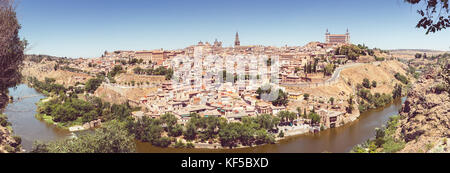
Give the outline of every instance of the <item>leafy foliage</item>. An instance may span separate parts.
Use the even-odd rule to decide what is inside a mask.
[[[397,73],[393,76],[395,76],[395,78],[401,82],[406,85],[410,82],[409,81],[407,77],[399,73]]]
[[[257,98],[259,99],[263,99],[267,101],[272,101],[272,104],[276,106],[280,106],[281,105],[285,106],[287,105],[289,101],[288,97],[288,93],[287,93],[280,89],[276,92],[272,92],[272,87],[270,86],[262,86],[264,87],[259,87],[256,92],[258,94]]]
[[[393,153],[397,152],[404,148],[405,144],[405,142],[401,140],[398,140],[394,138],[394,134],[397,128],[400,124],[399,119],[400,121],[400,117],[399,115],[395,115],[395,116],[390,117],[388,122],[387,123],[387,127],[377,128],[375,130],[375,138],[367,141],[365,143],[357,145],[353,148],[351,152],[358,153],[374,153],[378,152]]]
[[[33,83],[33,87],[40,92],[49,93],[54,93],[56,94],[63,93],[68,90],[64,87],[65,86],[59,84],[55,84],[55,79],[50,78],[46,78],[44,83],[40,81],[35,77],[28,77],[28,80],[32,85]]]
[[[133,135],[130,135],[125,128],[124,125],[116,121],[111,121],[103,127],[99,129],[96,129],[94,133],[89,133],[83,134],[75,138],[45,143],[38,142],[33,145],[32,153],[130,153],[136,151]]]
[[[393,97],[394,99],[398,98],[402,96],[402,85],[398,84],[396,84],[393,91]]]
[[[153,144],[153,145],[160,146],[161,138],[161,134],[163,131],[163,129],[161,125],[161,121],[162,120],[149,118],[145,116],[135,121],[131,119],[129,119],[128,118],[126,127],[130,133],[135,135],[136,139],[140,140],[144,142],[149,142]]]
[[[362,85],[366,88],[370,89],[371,87],[371,85],[369,79],[365,78],[364,77]]]
[[[136,74],[157,75],[164,75],[166,78],[166,80],[171,80],[173,76],[174,71],[172,70],[174,69],[163,67],[162,66],[155,69],[152,68],[148,69],[143,69],[139,67],[137,67],[132,71]]]
[[[355,45],[344,45],[340,47],[338,47],[335,51],[335,55],[346,55],[349,60],[357,60],[361,55],[365,55],[364,50],[363,50],[359,47]]]
[[[420,4],[418,3],[423,2],[423,9],[420,9],[416,12],[422,16],[422,18],[418,23],[416,26],[418,28],[422,28],[426,30],[426,34],[432,33],[445,29],[450,26],[449,4],[449,0],[405,0],[405,2],[415,5]],[[444,15],[447,14],[448,16]]]
[[[14,6],[13,1],[7,0],[2,0],[0,3],[0,68],[0,92],[4,91],[8,88],[14,86],[20,82],[21,78],[21,74],[19,68],[24,58],[24,50],[28,44],[26,40],[20,40],[18,32],[22,28],[18,22]]]
[[[1,114],[0,115],[0,126],[5,127],[12,125],[10,124],[12,123],[8,122],[8,120],[6,116],[7,115]]]
[[[90,79],[86,82],[85,89],[87,92],[94,93],[97,89],[102,83],[104,79],[104,77],[98,76],[100,77]]]

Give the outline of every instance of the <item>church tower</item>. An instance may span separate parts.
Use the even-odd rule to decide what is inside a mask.
[[[350,44],[350,35],[348,27],[345,35],[346,35],[346,44]]]
[[[235,45],[236,46],[240,46],[239,36],[238,32],[236,32]]]
[[[330,41],[330,36],[329,38],[330,34],[327,27],[327,29],[326,29],[325,38],[325,43],[329,43]]]

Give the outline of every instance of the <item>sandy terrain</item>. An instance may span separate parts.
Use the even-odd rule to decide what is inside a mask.
[[[288,87],[288,92],[293,92],[308,93],[312,95],[318,96],[340,98],[347,98],[349,93],[352,93],[358,83],[362,83],[363,79],[367,77],[370,81],[377,80],[377,87],[370,90],[374,93],[378,92],[381,93],[388,93],[392,92],[393,88],[398,81],[395,79],[394,75],[398,72],[404,75],[407,72],[403,69],[407,66],[397,61],[386,61],[378,64],[367,64],[360,66],[353,67],[346,69],[341,72],[341,77],[338,83],[330,86],[323,86],[310,88]],[[339,92],[344,92],[345,96],[340,95]]]
[[[123,73],[115,77],[117,83],[122,84],[126,83],[124,82],[130,83],[128,82],[135,81],[136,83],[140,82],[144,82],[142,83],[146,84],[146,82],[153,83],[163,83],[165,80],[165,76],[155,76],[139,75],[127,73]]]
[[[54,68],[56,62],[46,62],[44,61],[40,63],[33,63],[29,61],[28,61],[24,63],[26,64],[22,70],[22,74],[25,76],[32,76],[36,77],[39,81],[44,81],[46,77],[49,78],[53,78],[55,79],[57,84],[61,84],[67,87],[68,86],[73,86],[78,82],[84,83],[88,81],[88,80],[92,78],[93,77],[89,75],[84,73],[76,73],[68,71],[60,70],[55,71]]]
[[[415,58],[415,54],[418,53],[422,54],[422,56],[425,52],[427,55],[428,56],[435,56],[437,55],[446,53],[446,51],[427,50],[422,50],[406,49],[400,49],[396,50],[392,50],[388,51],[392,54],[392,56],[400,58],[412,59]],[[447,53],[449,53],[448,50]]]
[[[94,95],[101,98],[106,101],[119,104],[126,102],[128,98],[129,99],[138,101],[141,98],[149,94],[153,93],[157,91],[157,87],[149,88],[118,88],[102,84],[96,91]]]

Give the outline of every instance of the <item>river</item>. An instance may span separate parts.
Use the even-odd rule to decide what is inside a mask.
[[[9,88],[9,95],[13,97],[14,102],[7,105],[4,111],[12,125],[13,130],[15,135],[22,137],[22,144],[23,148],[27,151],[31,151],[33,142],[37,140],[42,141],[49,141],[66,138],[71,136],[71,133],[69,131],[58,128],[56,126],[46,123],[35,118],[37,107],[36,103],[41,99],[45,98],[45,96],[37,92],[35,89],[31,88],[24,84],[21,84],[13,88]]]
[[[362,114],[358,120],[337,128],[326,130],[316,134],[308,134],[289,137],[287,139],[280,141],[276,144],[229,150],[230,149],[185,149],[165,148],[155,147],[148,143],[136,142],[137,151],[141,153],[211,153],[215,152],[226,153],[313,153],[326,152],[341,153],[350,151],[352,147],[365,141],[375,136],[375,128],[386,124],[390,116],[397,115],[402,105],[406,98],[402,98],[389,105],[379,109],[371,110]],[[8,104],[4,112],[7,116],[12,125],[15,135],[21,136],[23,148],[27,151],[31,150],[32,145],[34,140],[48,141],[70,137],[71,133],[48,124],[35,118],[36,110],[37,106],[35,104],[41,99],[46,97],[26,85],[22,84],[14,88],[9,88],[9,95],[14,97],[14,103]],[[18,98],[31,95],[36,97],[32,97],[18,100]]]

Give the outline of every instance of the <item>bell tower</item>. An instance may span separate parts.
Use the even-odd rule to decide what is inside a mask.
[[[236,33],[235,42],[235,46],[240,46],[240,44],[239,35],[237,31]]]

